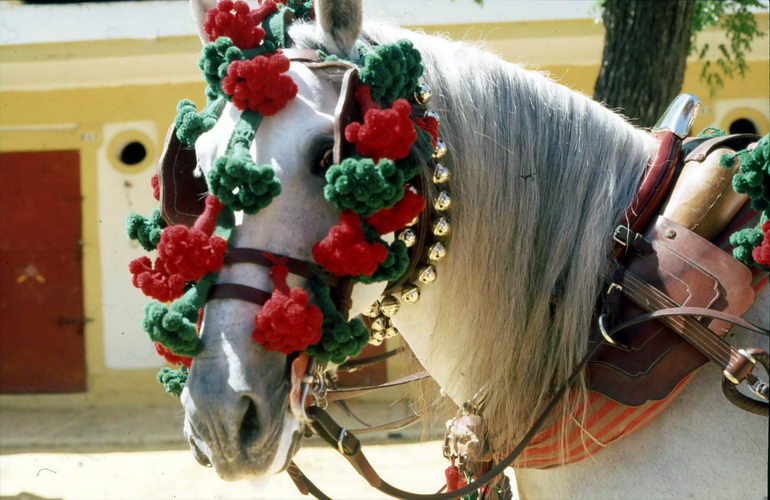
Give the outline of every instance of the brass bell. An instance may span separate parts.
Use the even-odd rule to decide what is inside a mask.
[[[449,169],[440,163],[435,166],[432,179],[433,183],[438,184],[442,184],[449,181],[450,175]]]
[[[417,216],[405,225],[407,226],[405,227],[411,227],[415,225],[419,222],[419,216]]]
[[[446,248],[442,242],[435,242],[428,248],[428,256],[429,260],[435,262],[439,261],[445,257],[447,252]]]
[[[445,211],[451,207],[451,198],[450,194],[446,191],[441,191],[435,199],[434,202],[434,208],[438,211]]]
[[[371,336],[369,342],[368,342],[370,345],[377,346],[381,345],[385,339],[384,333],[382,332],[371,332]]]
[[[414,93],[414,100],[419,104],[423,105],[429,102],[432,96],[432,91],[431,87],[426,84],[420,84],[417,89]]]
[[[406,303],[414,304],[418,302],[420,297],[420,291],[419,287],[413,284],[407,284],[402,288],[401,297]]]
[[[432,265],[427,265],[420,270],[418,276],[418,280],[422,283],[426,284],[433,283],[437,278],[437,273],[435,267]]]
[[[416,243],[417,237],[414,231],[410,229],[405,229],[398,234],[398,239],[404,242],[404,243],[407,248],[411,248]]]
[[[385,339],[389,339],[398,336],[400,333],[393,325],[385,330],[384,335]]]
[[[387,327],[387,322],[388,320],[383,316],[378,316],[378,317],[374,319],[371,323],[371,330],[376,331],[384,331]]]
[[[440,217],[433,223],[433,234],[438,237],[445,236],[449,233],[451,228],[448,220],[444,217]]]
[[[376,301],[366,309],[362,314],[364,316],[371,318],[373,318],[379,315],[379,303],[380,302]]]
[[[447,147],[445,143],[441,140],[438,140],[436,147],[434,149],[433,155],[433,159],[438,159],[442,158],[446,155],[447,151]]]
[[[440,122],[440,119],[438,114],[433,111],[426,111],[423,115],[424,118],[430,118],[434,119],[438,122]]]
[[[388,295],[381,300],[380,306],[380,310],[385,317],[391,318],[396,315],[399,310],[400,306],[400,302],[398,298],[392,295]]]

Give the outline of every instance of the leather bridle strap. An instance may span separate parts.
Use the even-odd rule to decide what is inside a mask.
[[[475,491],[491,482],[513,463],[545,424],[554,409],[563,399],[568,390],[579,376],[589,361],[603,343],[598,323],[594,325],[594,342],[590,344],[587,354],[582,358],[568,378],[560,387],[542,411],[529,430],[512,451],[502,460],[477,479],[462,488],[449,492],[433,494],[422,494],[405,491],[390,484],[378,475],[362,452],[360,442],[353,434],[337,424],[325,411],[317,407],[307,408],[306,413],[311,420],[312,429],[324,440],[339,451],[371,486],[390,496],[410,500],[448,500],[458,498]],[[766,333],[762,329],[738,317],[710,309],[687,307],[673,307],[641,315],[624,322],[603,333],[602,336],[611,338],[622,330],[647,321],[679,316],[684,317],[696,316],[723,320],[760,333]],[[316,498],[323,499],[329,498],[308,479],[292,461],[289,468],[289,473],[300,491],[304,494],[313,494]]]
[[[376,390],[395,387],[430,378],[429,372],[423,370],[418,372],[390,381],[378,385],[346,387],[340,388],[328,389],[326,393],[326,399],[329,401],[334,401],[348,399],[362,395]]]

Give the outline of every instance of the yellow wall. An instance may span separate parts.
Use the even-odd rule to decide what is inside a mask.
[[[105,325],[105,311],[114,311],[115,304],[105,304],[105,285],[117,280],[128,283],[128,272],[111,264],[114,223],[104,224],[104,213],[126,201],[132,209],[146,214],[152,207],[147,184],[152,168],[124,169],[117,164],[107,143],[143,136],[152,156],[147,164],[156,162],[167,126],[173,120],[176,101],[184,97],[201,102],[204,88],[197,69],[198,41],[195,37],[171,37],[151,40],[125,40],[10,46],[0,47],[0,151],[34,151],[60,149],[80,149],[83,202],[84,277],[85,315],[95,320],[86,325],[87,372],[88,392],[76,395],[1,395],[1,406],[136,405],[175,405],[174,399],[165,395],[153,377],[158,368],[110,369],[105,358],[105,329],[116,325]],[[452,38],[481,42],[508,60],[551,73],[559,82],[590,95],[598,70],[602,47],[603,28],[589,20],[488,24],[479,27],[460,25],[423,27],[424,31],[448,34]],[[682,91],[699,95],[705,104],[695,126],[696,131],[713,125],[723,128],[740,115],[754,120],[763,135],[770,131],[770,88],[766,38],[756,44],[746,79],[731,79],[713,98],[699,79],[700,63],[690,62]],[[125,326],[126,334],[137,335],[149,346],[138,323]],[[121,253],[130,253],[137,249],[124,242],[114,243]],[[760,26],[768,32],[768,15],[760,15]],[[113,215],[122,221],[126,211]]]

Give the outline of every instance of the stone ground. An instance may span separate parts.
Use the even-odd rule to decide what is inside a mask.
[[[228,483],[219,479],[213,471],[197,464],[187,449],[181,435],[182,412],[178,409],[153,409],[124,408],[116,409],[28,410],[0,409],[0,500],[60,499],[64,500],[195,499],[278,499],[303,498],[285,473],[260,484],[245,482]],[[422,429],[418,426],[397,432],[381,432],[364,438],[366,455],[385,479],[403,488],[421,492],[433,492],[443,484],[443,471],[447,464],[441,454],[441,441],[416,442]],[[296,462],[312,480],[332,497],[353,499],[384,498],[382,494],[370,488],[335,451],[317,441],[309,440],[296,456]],[[354,408],[365,421],[378,422],[397,418],[407,411],[405,407],[379,404],[363,404]]]

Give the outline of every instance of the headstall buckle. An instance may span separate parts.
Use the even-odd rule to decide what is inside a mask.
[[[613,232],[612,239],[619,244],[623,246],[628,246],[628,242],[630,230],[627,226],[622,225],[618,225]]]
[[[344,455],[348,455],[345,451],[343,442],[348,432],[346,428],[342,427],[339,435],[337,439],[337,448],[340,453]]]

